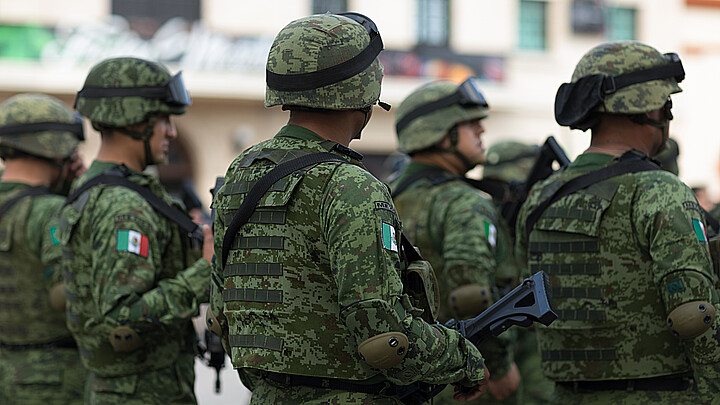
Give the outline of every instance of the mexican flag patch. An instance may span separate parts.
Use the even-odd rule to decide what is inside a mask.
[[[392,225],[382,221],[382,243],[384,248],[394,252],[398,252],[397,238],[395,229]]]
[[[707,243],[708,242],[705,228],[703,224],[700,220],[692,218],[692,225],[695,232],[697,238],[699,242],[703,243]]]
[[[118,230],[117,235],[117,242],[116,251],[127,251],[141,256],[147,258],[148,254],[149,242],[147,237],[136,231],[128,230]]]
[[[496,246],[497,240],[497,229],[494,224],[488,223],[490,222],[485,221],[484,224],[485,231],[485,235],[488,241],[493,248]]]

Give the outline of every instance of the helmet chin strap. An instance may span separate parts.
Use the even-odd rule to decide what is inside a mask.
[[[354,135],[353,139],[360,139],[361,137],[362,132],[369,122],[369,121],[371,117],[371,112],[372,106],[370,106],[357,110],[364,114],[364,121],[362,126],[355,136]]]
[[[459,159],[464,166],[462,172],[464,173],[476,166],[457,149],[459,134],[458,130],[457,125],[451,129],[449,134],[451,146],[450,148],[437,148],[444,152],[453,154]]]
[[[113,128],[135,139],[140,140],[143,142],[144,151],[145,167],[156,164],[153,157],[150,142],[150,140],[154,134],[154,128],[157,121],[157,116],[153,115],[146,120],[146,128],[142,131],[135,131],[125,127],[121,128]]]

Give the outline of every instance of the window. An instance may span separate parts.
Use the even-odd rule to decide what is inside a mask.
[[[449,41],[449,0],[418,0],[418,45],[442,47],[448,45]]]
[[[518,45],[520,49],[533,50],[543,50],[547,48],[546,28],[547,24],[546,10],[547,6],[546,2],[542,1],[535,1],[521,0],[519,14],[520,24],[519,43]]]
[[[607,13],[606,38],[611,41],[620,40],[636,40],[636,9],[617,7],[607,7],[606,11]]]
[[[347,0],[313,0],[313,14],[323,14],[328,12],[333,13],[347,12]]]

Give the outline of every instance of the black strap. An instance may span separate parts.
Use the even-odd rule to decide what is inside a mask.
[[[434,168],[430,168],[416,172],[402,180],[392,192],[392,198],[394,199],[417,181],[423,179],[429,179],[435,186],[453,180],[461,180],[475,188],[489,194],[493,197],[502,201],[508,196],[510,191],[507,183],[490,179],[484,179],[478,180],[456,175],[447,175],[447,172]]]
[[[57,131],[70,132],[76,135],[80,139],[84,139],[83,128],[82,122],[67,123],[53,122],[39,122],[37,123],[31,123],[11,125],[0,126],[0,136],[46,131]]]
[[[297,74],[278,74],[266,69],[266,83],[269,88],[278,91],[304,91],[318,88],[333,84],[357,75],[371,65],[383,48],[383,43],[380,35],[376,35],[371,40],[368,46],[357,55],[337,65],[313,72]]]
[[[398,387],[388,381],[371,384],[362,384],[352,381],[333,378],[327,378],[288,374],[269,372],[264,372],[262,378],[281,384],[289,386],[303,386],[317,388],[321,388],[380,395],[394,396]]]
[[[542,202],[528,215],[525,230],[526,240],[529,240],[529,235],[534,226],[548,206],[557,201],[561,198],[594,184],[623,174],[657,170],[662,170],[658,165],[651,163],[645,155],[640,156],[634,151],[629,151],[622,155],[617,162],[611,164],[601,169],[590,172],[572,179],[565,183],[556,190],[554,194]]]
[[[603,81],[601,90],[604,95],[615,93],[618,90],[633,84],[641,83],[654,80],[667,79],[667,78],[684,76],[684,70],[681,62],[673,62],[650,68],[623,74],[616,76],[606,76]]]
[[[34,186],[36,187],[31,187],[24,190],[14,197],[5,202],[0,208],[0,218],[16,203],[22,199],[26,197],[46,195],[53,194],[48,187],[44,186]]]
[[[399,133],[414,120],[419,117],[444,108],[457,104],[461,101],[462,97],[459,92],[455,92],[450,95],[442,98],[438,100],[423,104],[410,112],[399,120],[396,124],[396,133]]]
[[[224,268],[234,239],[235,239],[240,228],[245,225],[254,211],[259,201],[262,197],[273,184],[282,178],[296,171],[311,165],[327,162],[349,163],[347,160],[335,154],[328,152],[319,152],[302,156],[286,162],[280,163],[261,178],[256,183],[247,194],[243,202],[234,215],[224,234],[222,246],[222,268]]]
[[[665,376],[659,377],[622,380],[583,381],[571,381],[555,382],[560,386],[566,389],[577,391],[626,391],[630,390],[643,391],[684,391],[689,389],[693,386],[692,377],[688,378]]]
[[[176,224],[184,231],[194,239],[202,239],[202,232],[200,227],[188,217],[186,213],[169,204],[154,193],[148,188],[131,181],[116,167],[105,172],[91,179],[84,183],[68,196],[65,205],[70,204],[90,188],[100,185],[116,186],[120,186],[131,189],[141,195],[156,211]]]

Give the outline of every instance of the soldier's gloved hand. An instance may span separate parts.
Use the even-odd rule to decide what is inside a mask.
[[[515,363],[512,363],[507,373],[503,376],[496,380],[489,380],[488,385],[488,389],[493,397],[498,400],[503,400],[508,397],[517,390],[520,380],[520,375],[517,367]]]
[[[454,387],[455,392],[454,393],[453,398],[458,401],[472,401],[477,399],[484,395],[487,390],[487,386],[490,376],[490,372],[485,365],[485,376],[476,386],[469,388],[469,392],[467,389],[468,387],[464,390],[457,386]]]
[[[203,243],[202,254],[205,259],[210,263],[212,262],[212,258],[214,254],[214,240],[213,233],[210,226],[204,223],[201,227],[203,234]]]

